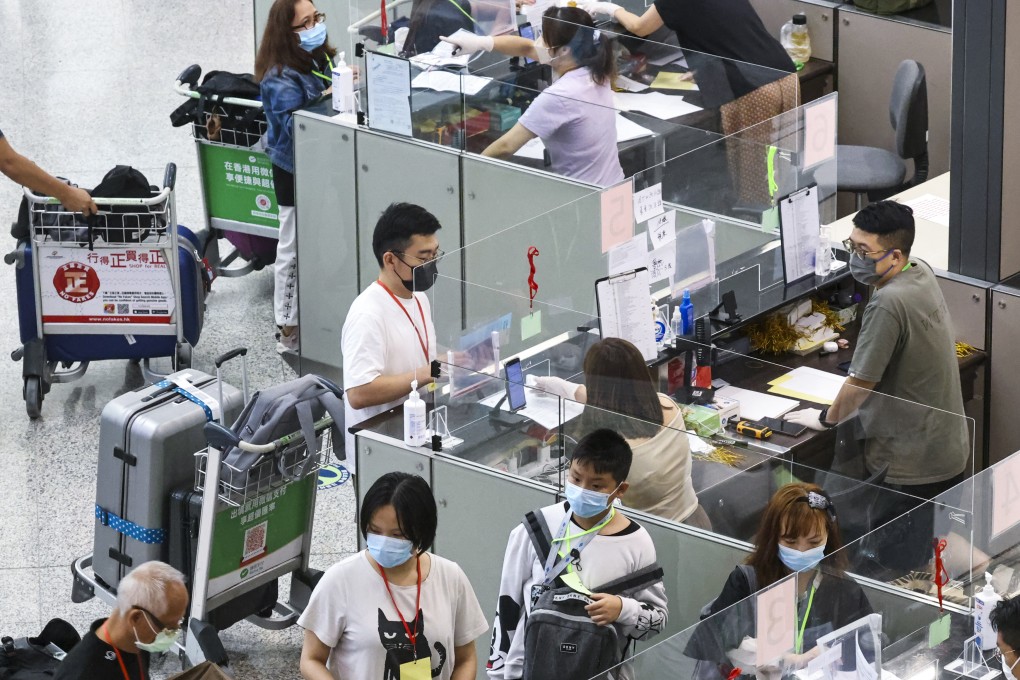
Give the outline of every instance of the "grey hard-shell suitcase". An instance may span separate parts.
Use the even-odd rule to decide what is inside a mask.
[[[92,567],[96,577],[112,588],[135,566],[150,560],[168,561],[168,542],[170,494],[173,489],[193,481],[195,476],[195,453],[207,447],[203,427],[212,416],[207,407],[180,393],[172,380],[181,377],[213,399],[218,399],[217,379],[200,371],[189,369],[169,375],[165,381],[124,394],[109,402],[102,411],[96,493],[94,550]],[[225,420],[230,423],[240,413],[244,400],[240,390],[224,383]]]

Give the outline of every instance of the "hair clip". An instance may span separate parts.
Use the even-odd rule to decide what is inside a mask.
[[[825,510],[834,523],[836,520],[836,514],[834,505],[827,497],[822,494],[812,491],[808,491],[806,497],[801,497],[799,500],[806,502],[812,509]]]
[[[600,40],[601,34],[600,30],[596,29],[594,29],[592,35],[593,41],[597,42]]]

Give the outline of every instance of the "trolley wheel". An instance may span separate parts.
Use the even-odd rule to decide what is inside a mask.
[[[36,419],[40,417],[43,398],[43,391],[42,378],[39,376],[30,376],[25,378],[24,382],[23,395],[26,405],[26,410],[30,419]]]

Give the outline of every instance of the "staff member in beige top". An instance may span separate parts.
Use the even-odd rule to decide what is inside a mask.
[[[537,384],[539,389],[588,405],[581,417],[582,433],[601,428],[613,429],[625,437],[633,452],[633,460],[629,476],[630,487],[623,504],[671,520],[707,529],[712,528],[707,515],[699,505],[691,478],[691,459],[689,441],[679,407],[668,396],[657,393],[641,354],[631,342],[617,338],[607,338],[594,344],[586,355],[584,363],[585,385],[578,385],[555,377],[539,378]]]

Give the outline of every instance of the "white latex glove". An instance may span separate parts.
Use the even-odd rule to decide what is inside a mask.
[[[577,5],[594,16],[600,14],[609,16],[610,18],[614,18],[616,12],[623,7],[611,2],[592,2],[588,1],[579,3]]]
[[[556,396],[571,400],[575,400],[575,395],[579,385],[554,376],[536,376],[535,381],[535,388]]]
[[[471,53],[480,51],[491,52],[495,43],[491,36],[479,36],[465,31],[461,31],[450,37],[440,36],[440,40],[455,46],[454,55],[462,52]]]
[[[785,414],[784,420],[797,424],[816,431],[823,431],[829,428],[822,424],[820,420],[821,409],[807,408]]]

